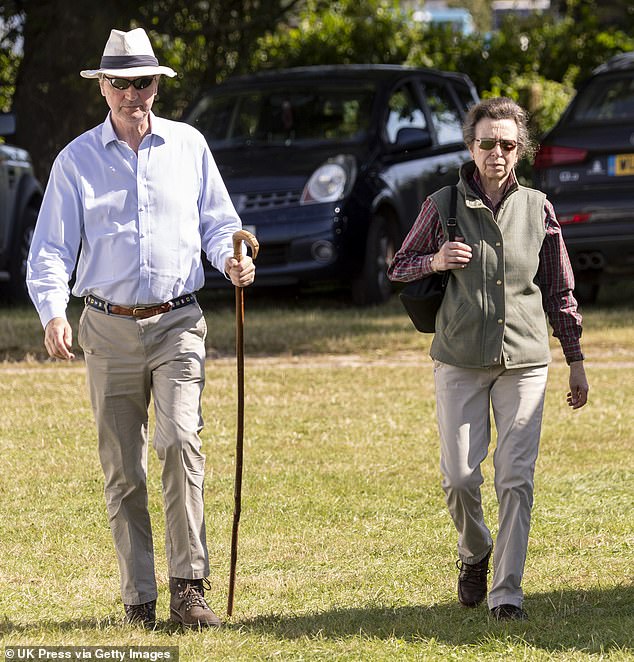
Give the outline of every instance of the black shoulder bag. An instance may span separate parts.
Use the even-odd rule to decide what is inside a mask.
[[[450,274],[450,269],[442,273],[434,273],[428,276],[409,283],[404,287],[399,296],[404,307],[417,330],[424,333],[434,333],[436,316],[442,301]],[[455,241],[456,231],[456,220],[457,188],[454,184],[451,188],[450,214],[447,220],[447,226],[449,241]]]

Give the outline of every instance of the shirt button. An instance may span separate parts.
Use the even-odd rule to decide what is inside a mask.
[[[144,207],[142,205],[140,208],[139,206],[139,211],[142,212],[144,211]]]
[[[498,362],[498,358],[493,358],[493,363],[497,363]]]
[[[503,319],[498,319],[497,321],[498,325],[500,325],[504,323]]]
[[[502,284],[502,280],[499,280],[499,278],[496,282],[496,283],[498,286]]]

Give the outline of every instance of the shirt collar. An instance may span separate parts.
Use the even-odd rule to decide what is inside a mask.
[[[518,184],[514,169],[510,173],[507,179],[498,205],[494,206],[491,200],[485,193],[480,174],[477,168],[473,167],[473,172],[469,175],[468,173],[468,182],[473,190],[489,208],[496,212],[501,203],[508,194],[517,188]]]
[[[150,110],[150,133],[147,135],[155,135],[159,137],[163,143],[166,141],[169,133],[168,124],[165,120],[157,116]],[[111,112],[109,112],[107,117],[102,126],[102,143],[105,148],[109,143],[118,141],[119,140],[112,124],[111,117]]]
[[[108,115],[102,126],[102,143],[105,148],[110,142],[116,142],[118,139],[111,122],[111,115],[109,112]]]

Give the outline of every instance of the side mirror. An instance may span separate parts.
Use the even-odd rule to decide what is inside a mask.
[[[425,148],[432,145],[431,133],[426,129],[407,127],[398,130],[395,145],[406,148]]]

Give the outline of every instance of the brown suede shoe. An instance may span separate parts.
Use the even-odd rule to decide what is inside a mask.
[[[147,603],[135,605],[124,605],[126,616],[125,623],[133,625],[141,625],[148,629],[154,629],[156,622],[156,599]]]
[[[461,604],[468,607],[474,607],[480,604],[485,599],[487,592],[487,584],[488,566],[491,553],[490,551],[482,560],[474,564],[468,564],[457,560],[456,565],[460,572],[458,580],[458,599]]]
[[[170,578],[170,590],[171,594],[170,609],[171,620],[188,627],[220,627],[222,623],[218,616],[210,609],[204,598],[204,589],[209,590],[210,586],[208,581],[203,579],[192,579]]]

